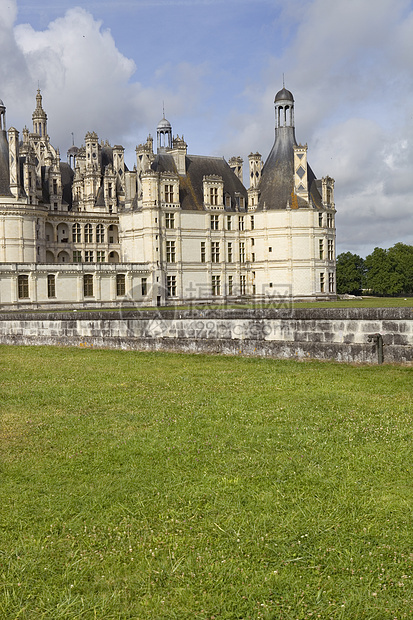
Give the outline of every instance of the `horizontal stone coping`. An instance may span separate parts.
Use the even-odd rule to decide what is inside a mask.
[[[252,321],[277,319],[314,320],[364,320],[368,321],[377,320],[393,321],[402,320],[413,320],[413,308],[310,308],[232,309],[218,309],[202,308],[182,309],[154,308],[150,310],[128,309],[101,311],[91,311],[75,310],[54,312],[48,311],[0,311],[0,321],[102,321],[125,320],[147,320],[158,318],[169,320],[217,319],[226,320],[248,320]]]
[[[103,271],[107,270],[114,271],[151,271],[147,263],[111,263],[107,262],[97,263],[17,263],[0,263],[0,275],[5,272],[7,273],[14,272],[18,273],[22,272],[26,273],[35,272],[60,271],[80,271],[84,270],[99,271]]]

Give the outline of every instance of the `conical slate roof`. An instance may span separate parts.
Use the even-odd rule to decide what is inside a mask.
[[[286,209],[291,200],[291,194],[294,188],[294,146],[296,143],[294,127],[281,127],[276,130],[276,136],[274,144],[262,170],[261,182],[259,187],[260,192],[259,209]]]

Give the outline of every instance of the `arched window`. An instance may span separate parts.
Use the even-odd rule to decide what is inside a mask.
[[[72,227],[72,241],[76,243],[81,242],[81,227],[79,223],[75,223]]]
[[[96,227],[96,242],[99,243],[103,243],[104,241],[105,233],[103,224],[98,224]]]
[[[93,241],[93,229],[91,224],[86,224],[84,229],[85,237],[85,243],[92,243]]]

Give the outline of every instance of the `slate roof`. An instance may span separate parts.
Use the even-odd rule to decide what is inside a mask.
[[[281,127],[276,129],[276,135],[274,144],[266,161],[263,167],[261,179],[259,187],[260,195],[258,209],[285,209],[292,204],[292,196],[294,189],[294,145],[296,145],[295,131],[293,127]],[[321,209],[321,197],[315,182],[315,177],[314,173],[309,165],[307,165],[307,172],[308,184],[312,200],[317,207]],[[301,198],[297,197],[297,201],[298,207],[307,207],[311,206],[306,201]]]
[[[204,210],[203,185],[203,177],[207,175],[216,175],[222,177],[224,185],[224,197],[228,194],[231,198],[231,207],[226,207],[226,211],[237,210],[237,195],[244,197],[244,204],[247,205],[247,190],[225,160],[225,158],[190,155],[186,155],[186,175],[179,175],[181,208],[185,210]],[[177,173],[175,163],[172,155],[167,153],[159,153],[156,157],[152,165],[152,169],[158,172],[172,172]]]
[[[72,185],[73,181],[74,173],[72,169],[67,162],[60,162],[60,168],[62,185],[63,195],[63,201],[69,205],[69,211],[72,207]]]

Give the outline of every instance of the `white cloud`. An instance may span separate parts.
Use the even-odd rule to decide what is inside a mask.
[[[0,9],[11,6],[5,12],[6,19],[2,24],[0,49],[2,58],[7,58],[7,63],[1,63],[0,76],[4,89],[0,95],[6,104],[9,124],[13,123],[20,130],[24,124],[31,125],[31,114],[35,106],[35,93],[39,83],[43,97],[43,104],[48,116],[48,132],[54,145],[61,148],[63,158],[71,140],[71,131],[75,133],[76,144],[82,143],[86,131],[96,130],[100,138],[126,146],[128,163],[132,166],[135,145],[146,138],[147,133],[153,130],[162,115],[162,100],[167,100],[169,110],[177,115],[189,104],[195,107],[201,90],[200,76],[204,73],[204,67],[195,67],[188,63],[169,64],[169,72],[175,78],[167,87],[162,82],[154,87],[146,87],[136,80],[137,69],[134,60],[126,57],[119,51],[109,29],[104,29],[101,22],[97,20],[87,11],[78,7],[70,9],[62,16],[49,23],[45,30],[37,31],[29,24],[14,25],[16,17],[16,1],[0,0]]]
[[[148,132],[153,132],[164,108],[175,132],[184,133],[191,152],[232,155],[241,154],[247,167],[247,153],[259,151],[266,157],[274,140],[274,95],[282,85],[282,73],[296,100],[295,112],[297,140],[309,143],[309,162],[318,176],[330,175],[335,177],[339,250],[391,245],[396,241],[412,242],[413,148],[413,74],[410,67],[413,56],[413,13],[411,0],[270,0],[257,2],[258,10],[252,13],[248,2],[234,0],[238,14],[230,16],[231,22],[217,22],[213,39],[200,36],[198,49],[191,47],[204,26],[195,8],[189,12],[179,0],[169,18],[177,20],[168,26],[173,40],[154,29],[157,42],[153,46],[147,26],[157,13],[149,13],[154,2],[121,2],[122,9],[133,7],[137,45],[136,62],[122,54],[111,32],[83,8],[71,8],[40,31],[27,24],[16,25],[17,0],[0,0],[0,95],[7,107],[7,121],[20,129],[30,123],[38,80],[42,89],[52,142],[64,152],[73,130],[78,144],[83,141],[85,131],[95,130],[101,138],[123,144],[133,161],[134,144],[145,139]],[[139,82],[146,69],[143,48],[160,59],[146,83]],[[239,29],[233,39],[244,42],[235,55],[233,43],[226,47],[228,27]],[[275,19],[260,22],[260,7]],[[80,0],[90,8],[108,5]],[[185,31],[190,33],[191,46],[185,43]],[[69,0],[58,0],[59,12]],[[137,6],[149,8],[145,14],[135,10]],[[243,23],[244,14],[256,22]],[[241,69],[248,56],[248,71]],[[202,61],[194,64],[194,51]],[[139,21],[146,14],[145,26]],[[233,68],[235,79],[229,80]],[[47,4],[42,0],[38,10]]]
[[[259,149],[266,158],[273,140],[273,98],[280,85],[280,75],[286,71],[286,86],[294,93],[297,140],[309,143],[309,161],[317,176],[332,175],[336,180],[336,196],[339,250],[358,248],[369,251],[376,245],[388,246],[399,240],[412,243],[413,237],[413,178],[411,164],[413,154],[412,125],[413,75],[410,68],[413,55],[413,9],[409,0],[315,0],[306,2],[293,0],[282,14],[291,35],[281,55],[274,55],[255,84],[249,86],[246,95],[255,106],[255,110],[238,118],[242,129],[234,139],[227,135],[227,150],[247,151]],[[255,131],[256,142],[250,143]],[[257,129],[257,118],[261,119]]]
[[[103,30],[100,22],[96,21],[87,11],[79,8],[69,9],[64,17],[52,21],[45,31],[36,31],[28,24],[18,26],[14,29],[16,41],[26,61],[33,85],[39,81],[44,99],[44,105],[49,117],[49,133],[56,144],[67,144],[72,130],[77,132],[76,139],[79,144],[87,131],[94,130],[104,138],[115,139],[118,143],[128,130],[132,119],[141,117],[142,110],[138,100],[143,90],[139,84],[130,82],[136,68],[134,62],[119,52],[109,30]],[[34,102],[34,89],[29,99]]]

